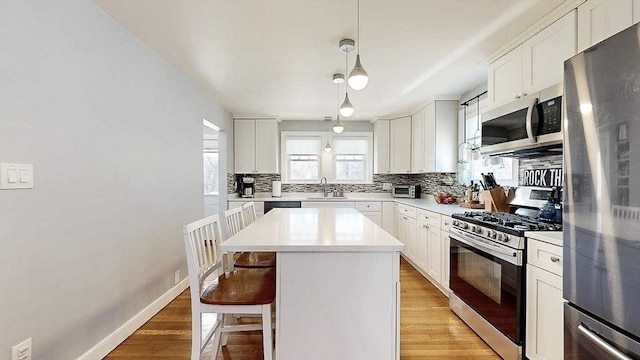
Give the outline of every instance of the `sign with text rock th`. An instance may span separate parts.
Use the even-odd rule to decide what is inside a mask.
[[[523,186],[532,186],[547,187],[562,186],[562,168],[547,168],[545,169],[539,169],[525,170],[523,174],[523,178],[522,183]]]

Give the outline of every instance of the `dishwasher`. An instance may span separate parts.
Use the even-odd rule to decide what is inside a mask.
[[[264,201],[264,212],[265,214],[271,210],[271,209],[278,208],[301,208],[301,202],[299,201]]]

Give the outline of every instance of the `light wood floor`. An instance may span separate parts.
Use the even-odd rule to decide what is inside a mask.
[[[402,293],[401,298],[401,360],[432,359],[470,359],[479,360],[500,358],[448,308],[448,299],[410,265],[402,259],[400,272]],[[110,360],[125,359],[189,359],[191,342],[191,319],[189,291],[188,289],[133,334],[105,358]],[[262,339],[260,331],[229,335],[228,345],[224,347],[217,360],[262,360]],[[211,349],[207,348],[201,359],[209,359]]]

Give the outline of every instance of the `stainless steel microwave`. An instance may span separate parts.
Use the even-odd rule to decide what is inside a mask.
[[[514,157],[522,157],[530,155],[550,155],[556,153],[562,153],[562,120],[563,116],[562,103],[562,84],[557,85],[519,99],[513,102],[489,111],[482,115],[481,134],[481,145],[480,152],[485,155],[500,155]]]
[[[421,185],[395,185],[392,191],[394,198],[420,198],[421,190]]]

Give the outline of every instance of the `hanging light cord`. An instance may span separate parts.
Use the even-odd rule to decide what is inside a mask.
[[[360,20],[359,16],[360,8],[360,0],[357,0],[357,44],[356,42],[357,49],[357,53],[359,56],[359,45],[360,41],[359,37],[360,31]]]
[[[345,51],[345,72],[347,75],[348,71],[348,53],[349,52]],[[345,94],[348,94],[348,90],[349,86],[345,86]],[[346,82],[345,83],[346,85]]]

